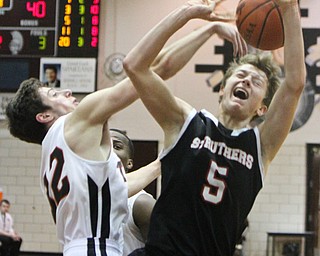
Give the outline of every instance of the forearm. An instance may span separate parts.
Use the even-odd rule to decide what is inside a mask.
[[[5,236],[11,237],[11,234],[10,233],[3,230],[0,230],[0,235]]]
[[[211,22],[193,31],[184,37],[177,41],[164,48],[159,54],[156,59],[153,63],[153,70],[158,74],[164,79],[168,79],[176,74],[179,70],[183,68],[194,55],[201,46],[215,33],[214,29],[215,23]]]
[[[297,1],[291,1],[291,2],[284,4],[280,6],[283,19],[285,35],[284,52],[285,83],[294,89],[299,91],[303,89],[306,74],[304,57],[304,45],[301,25],[300,16],[300,11],[299,6]]]
[[[159,160],[157,159],[149,164],[137,170],[127,174],[128,188],[128,197],[130,197],[142,190],[160,175],[161,171],[161,165]]]

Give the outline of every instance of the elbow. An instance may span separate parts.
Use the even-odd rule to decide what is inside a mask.
[[[299,77],[297,77],[295,81],[296,81],[297,84],[298,82],[297,88],[300,93],[302,93],[305,87],[306,83],[306,70],[304,69],[301,73]]]
[[[137,67],[136,68],[136,64],[135,64],[130,56],[126,56],[123,61],[123,67],[128,76],[130,77],[134,74]]]
[[[145,73],[148,69],[148,66],[145,65],[142,60],[139,60],[139,57],[134,56],[129,54],[129,55],[124,58],[123,63],[123,67],[126,73],[131,80],[131,81],[135,81],[137,78],[138,77]]]

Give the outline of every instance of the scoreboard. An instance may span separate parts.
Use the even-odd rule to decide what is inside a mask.
[[[61,81],[61,89],[68,88],[72,89],[74,92],[85,93],[94,91],[96,87],[96,62],[98,55],[99,23],[100,9],[100,0],[0,0],[0,92],[15,92],[22,81],[30,77],[38,77],[41,81],[46,82],[45,71],[45,67],[54,65],[58,70],[58,77]]]
[[[99,21],[100,5],[100,0],[0,0],[0,57],[97,57],[98,51]]]

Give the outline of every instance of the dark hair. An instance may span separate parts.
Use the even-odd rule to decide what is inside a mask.
[[[126,131],[121,130],[113,128],[111,128],[110,131],[113,131],[123,135],[126,138],[129,150],[129,158],[134,159],[134,146],[132,140],[127,136]]]
[[[10,205],[10,202],[6,199],[4,199],[0,201],[0,206],[4,203],[8,205]]]
[[[47,132],[47,128],[45,124],[39,123],[36,119],[36,115],[51,108],[46,105],[44,105],[40,96],[38,89],[45,86],[45,85],[35,78],[31,78],[22,82],[14,98],[12,98],[6,108],[6,115],[8,119],[8,127],[10,132],[13,136],[18,138],[24,141],[32,143],[41,144],[41,143]]]
[[[275,93],[280,85],[280,74],[281,70],[279,66],[272,60],[272,55],[263,53],[261,54],[248,54],[235,61],[231,63],[222,81],[221,86],[224,87],[227,80],[239,66],[246,64],[250,64],[254,66],[262,71],[266,74],[268,81],[268,85],[266,95],[263,102],[268,108]]]
[[[56,74],[57,72],[57,67],[53,65],[48,65],[43,69],[47,70],[48,69],[53,70]]]

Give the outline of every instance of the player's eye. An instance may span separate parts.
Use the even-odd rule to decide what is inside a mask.
[[[122,148],[122,146],[118,144],[114,144],[113,147],[115,150],[121,150]]]
[[[243,72],[237,72],[236,75],[238,78],[244,78],[245,77],[245,73]]]

